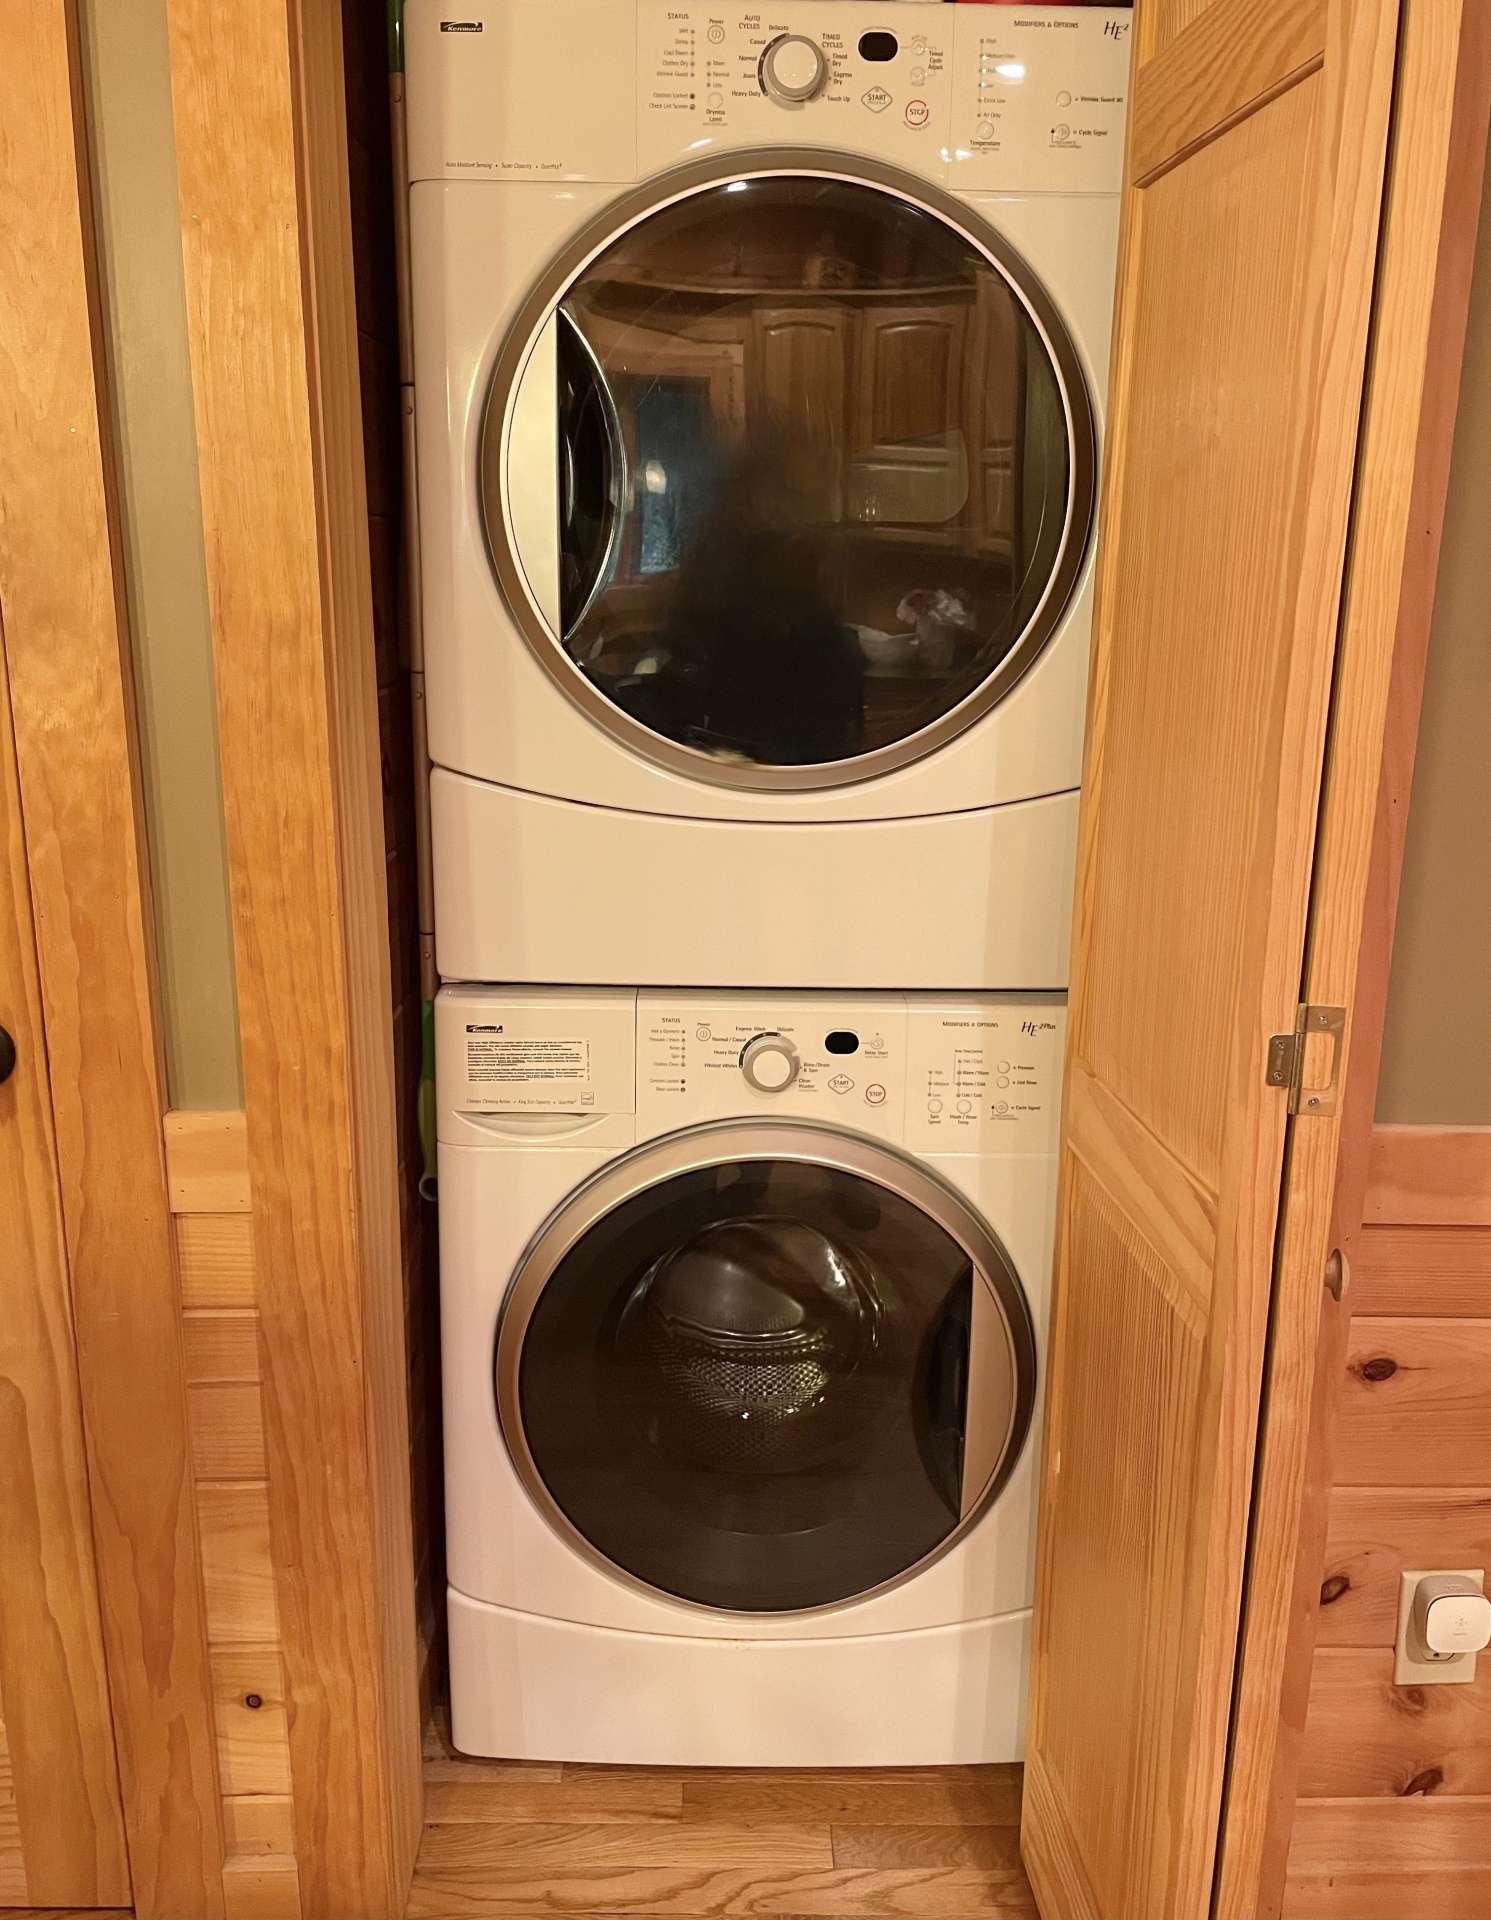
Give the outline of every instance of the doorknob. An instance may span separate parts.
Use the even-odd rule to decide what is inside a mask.
[[[17,1061],[17,1053],[14,1041],[10,1033],[0,1026],[0,1085],[8,1080],[13,1072]]]
[[[1345,1257],[1339,1249],[1334,1249],[1329,1256],[1325,1266],[1324,1285],[1338,1303],[1342,1300],[1349,1286],[1349,1268]]]

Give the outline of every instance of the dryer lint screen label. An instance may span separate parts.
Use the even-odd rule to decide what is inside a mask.
[[[577,1107],[594,1105],[590,1040],[508,1034],[501,1025],[466,1025],[466,1071],[468,1104],[489,1109]]]

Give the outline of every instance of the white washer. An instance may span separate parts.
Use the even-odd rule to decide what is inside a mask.
[[[410,0],[406,20],[418,469],[439,965],[444,978],[655,984],[1052,989],[1065,983],[1091,597],[1092,525],[1114,271],[1130,16],[1126,9],[952,7],[802,0],[762,13],[659,0],[509,0],[462,9]]]
[[[1033,1575],[1035,1431],[1051,1257],[1063,1003],[1057,996],[741,995],[445,987],[437,1000],[445,1449],[453,1734],[460,1750],[503,1757],[672,1765],[903,1765],[1012,1760],[1021,1754]]]

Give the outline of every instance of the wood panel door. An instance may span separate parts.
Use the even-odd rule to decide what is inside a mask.
[[[1077,899],[1055,1301],[1049,1370],[1024,1847],[1042,1909],[1065,1920],[1200,1920],[1209,1911],[1226,1753],[1287,1114],[1286,1094],[1265,1084],[1269,1036],[1294,1026],[1363,382],[1399,0],[1139,0]]]
[[[0,1906],[120,1905],[130,1898],[97,1593],[75,1350],[31,903],[3,644],[0,636],[0,1022],[15,1045],[14,1067],[0,1088]]]

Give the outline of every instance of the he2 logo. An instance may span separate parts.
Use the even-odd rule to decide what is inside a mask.
[[[1131,22],[1125,21],[1110,21],[1104,24],[1104,37],[1110,37],[1116,40],[1120,40],[1128,35]]]

